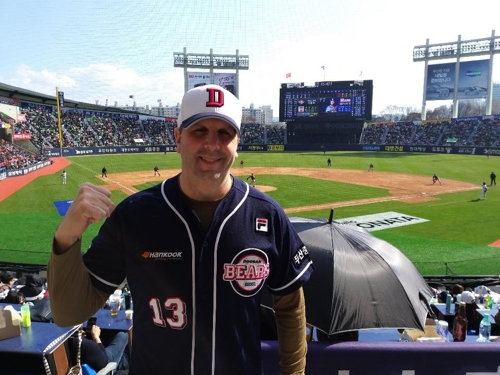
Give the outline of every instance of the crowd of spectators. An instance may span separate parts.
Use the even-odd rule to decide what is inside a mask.
[[[61,133],[64,147],[132,146],[137,144],[146,145],[175,145],[174,130],[177,124],[175,119],[155,119],[151,118],[138,120],[124,117],[105,117],[88,114],[72,112],[63,112],[61,116]],[[26,121],[15,125],[16,131],[31,134],[32,142],[38,149],[59,147],[59,130],[57,116],[47,107],[42,106],[35,108],[26,108],[22,110],[26,117]],[[242,124],[241,134],[242,144],[285,144],[285,127],[255,124]]]
[[[36,164],[41,161],[46,160],[43,156],[35,154],[16,145],[6,141],[0,138],[0,167],[6,168],[8,170],[12,170],[25,168]]]
[[[134,146],[139,144],[148,146],[175,145],[174,130],[177,125],[176,119],[157,119],[151,118],[139,120],[125,117],[98,116],[94,114],[88,114],[72,112],[64,112],[61,117],[61,133],[64,147]],[[411,122],[398,122],[370,124],[365,127],[360,138],[360,144],[376,144],[438,146],[452,145],[463,146],[500,147],[500,120],[482,120],[475,118],[451,120],[423,123],[419,121]],[[15,130],[31,134],[33,144],[39,149],[59,147],[59,130],[57,117],[49,107],[41,107],[22,109],[26,117],[26,122],[15,124]],[[241,144],[286,144],[286,126],[243,123],[241,127]],[[15,159],[15,163],[22,162],[24,158],[6,158]]]
[[[172,133],[168,129],[166,122],[158,120],[149,119],[142,121],[142,125],[148,135],[147,144],[150,145],[169,145],[174,143]]]
[[[500,147],[500,120],[480,120],[476,118],[470,119],[458,119],[455,121],[445,121],[428,123],[414,122],[378,123],[366,126],[361,136],[360,144],[376,144],[409,145],[444,146],[448,145],[457,146],[490,147]]]
[[[240,143],[245,144],[264,144],[264,127],[259,124],[247,124],[243,123],[241,127],[240,134],[241,132],[241,139]]]

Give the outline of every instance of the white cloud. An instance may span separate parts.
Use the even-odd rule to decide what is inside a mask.
[[[49,71],[45,69],[38,72],[35,71],[25,64],[21,64],[17,68],[14,75],[5,81],[8,84],[41,93],[55,96],[55,91],[56,87],[75,87],[76,83],[74,79],[67,75]]]
[[[102,106],[107,99],[109,105],[114,105],[115,100],[121,106],[132,105],[134,101],[128,97],[132,94],[138,106],[157,105],[157,100],[162,99],[164,104],[174,105],[182,98],[183,88],[182,84],[173,84],[178,80],[178,73],[169,72],[153,76],[142,75],[128,67],[103,63],[71,68],[64,72],[36,71],[24,64],[19,66],[12,77],[4,81],[8,84],[30,90],[54,96],[56,87],[65,93],[67,99],[93,103],[98,100]]]

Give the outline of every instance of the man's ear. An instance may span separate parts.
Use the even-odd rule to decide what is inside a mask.
[[[174,136],[176,143],[180,143],[181,133],[180,129],[179,128],[175,128],[174,131]]]

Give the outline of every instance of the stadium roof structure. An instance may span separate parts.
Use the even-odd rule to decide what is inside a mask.
[[[7,97],[11,99],[16,99],[44,105],[57,106],[56,96],[48,95],[6,84],[0,82],[0,96]],[[123,109],[112,106],[104,106],[72,100],[70,99],[64,98],[64,107],[103,112],[124,113]],[[126,113],[135,114],[140,114],[139,112],[126,110]]]

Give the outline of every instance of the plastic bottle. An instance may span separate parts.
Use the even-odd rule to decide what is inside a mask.
[[[447,293],[446,298],[446,311],[448,314],[451,310],[452,297],[451,294]]]
[[[21,310],[22,326],[26,328],[31,326],[31,321],[30,306],[27,304],[21,306]]]
[[[491,323],[489,317],[490,316],[488,313],[484,313],[483,318],[480,323],[479,330],[479,336],[477,340],[479,342],[489,342],[490,340],[491,328]]]
[[[461,302],[458,313],[454,320],[453,327],[453,337],[454,341],[458,342],[462,342],[466,340],[467,330],[467,326],[468,322],[466,316],[466,306],[465,302]]]
[[[490,299],[489,297],[488,302],[486,306],[487,309],[492,309],[494,301],[492,296],[490,296]]]
[[[131,295],[129,290],[127,289],[129,288],[124,288],[123,290],[124,300],[125,310],[130,310],[131,308]]]

